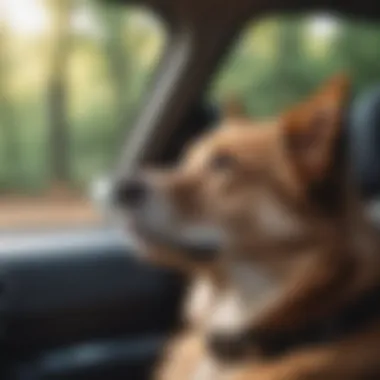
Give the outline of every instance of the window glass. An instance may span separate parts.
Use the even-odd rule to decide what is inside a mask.
[[[50,227],[66,225],[96,223],[101,222],[101,216],[90,199],[93,184],[110,170],[119,153],[137,107],[146,91],[148,81],[164,49],[165,31],[157,18],[146,10],[128,7],[107,2],[75,0],[1,0],[0,7],[0,228],[29,227],[43,226]]]
[[[373,23],[318,14],[319,15],[277,16],[264,19],[249,26],[245,31],[225,64],[212,89],[212,99],[225,102],[230,96],[241,100],[252,118],[275,115],[304,97],[331,75],[344,71],[351,75],[356,91],[370,86],[380,80],[380,26]]]

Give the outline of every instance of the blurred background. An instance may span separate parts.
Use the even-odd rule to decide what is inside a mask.
[[[166,40],[165,25],[154,15],[143,9],[90,0],[0,0],[0,229],[92,224],[102,222],[101,216],[91,203],[91,194],[94,190],[93,184],[110,173],[133,124],[133,119],[148,89],[148,83],[164,53]],[[296,17],[271,17],[248,26],[234,47],[209,90],[209,100],[217,103],[232,95],[240,97],[253,118],[274,115],[304,96],[327,77],[343,69],[352,74],[357,89],[377,81],[380,76],[380,28],[375,25],[323,15],[300,15]]]

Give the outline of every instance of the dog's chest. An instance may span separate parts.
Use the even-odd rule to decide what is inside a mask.
[[[231,274],[232,284],[231,288],[219,295],[219,296],[211,315],[209,329],[212,331],[217,331],[230,332],[239,331],[253,321],[256,315],[258,315],[268,307],[277,297],[280,290],[278,285],[271,277],[261,270],[255,269],[243,264],[231,266]]]

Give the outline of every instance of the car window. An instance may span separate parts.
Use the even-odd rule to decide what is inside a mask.
[[[119,153],[137,108],[147,89],[147,84],[164,50],[166,36],[164,27],[156,17],[145,9],[88,0],[1,0],[0,6],[0,229],[8,228],[72,226],[102,222],[102,215],[91,200],[92,195],[99,195],[107,184],[104,175],[109,173]]]
[[[249,25],[237,42],[212,87],[211,98],[219,102],[226,102],[232,97],[239,100],[252,118],[272,116],[301,99],[330,76],[343,71],[349,73],[354,82],[354,89],[359,91],[380,81],[380,53],[378,47],[380,40],[380,28],[378,24],[361,21],[353,18],[348,19],[324,14],[303,15],[293,16],[272,16]]]

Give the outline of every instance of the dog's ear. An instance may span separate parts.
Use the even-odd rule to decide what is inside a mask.
[[[244,118],[248,117],[248,114],[244,105],[243,101],[235,94],[231,95],[222,102],[222,110],[223,116],[225,119],[229,119]]]
[[[287,152],[291,158],[303,180],[307,182],[318,182],[322,181],[333,164],[338,153],[337,144],[342,132],[342,126],[346,103],[349,93],[349,81],[346,75],[341,74],[329,81],[307,101],[297,106],[284,114],[280,121]]]

